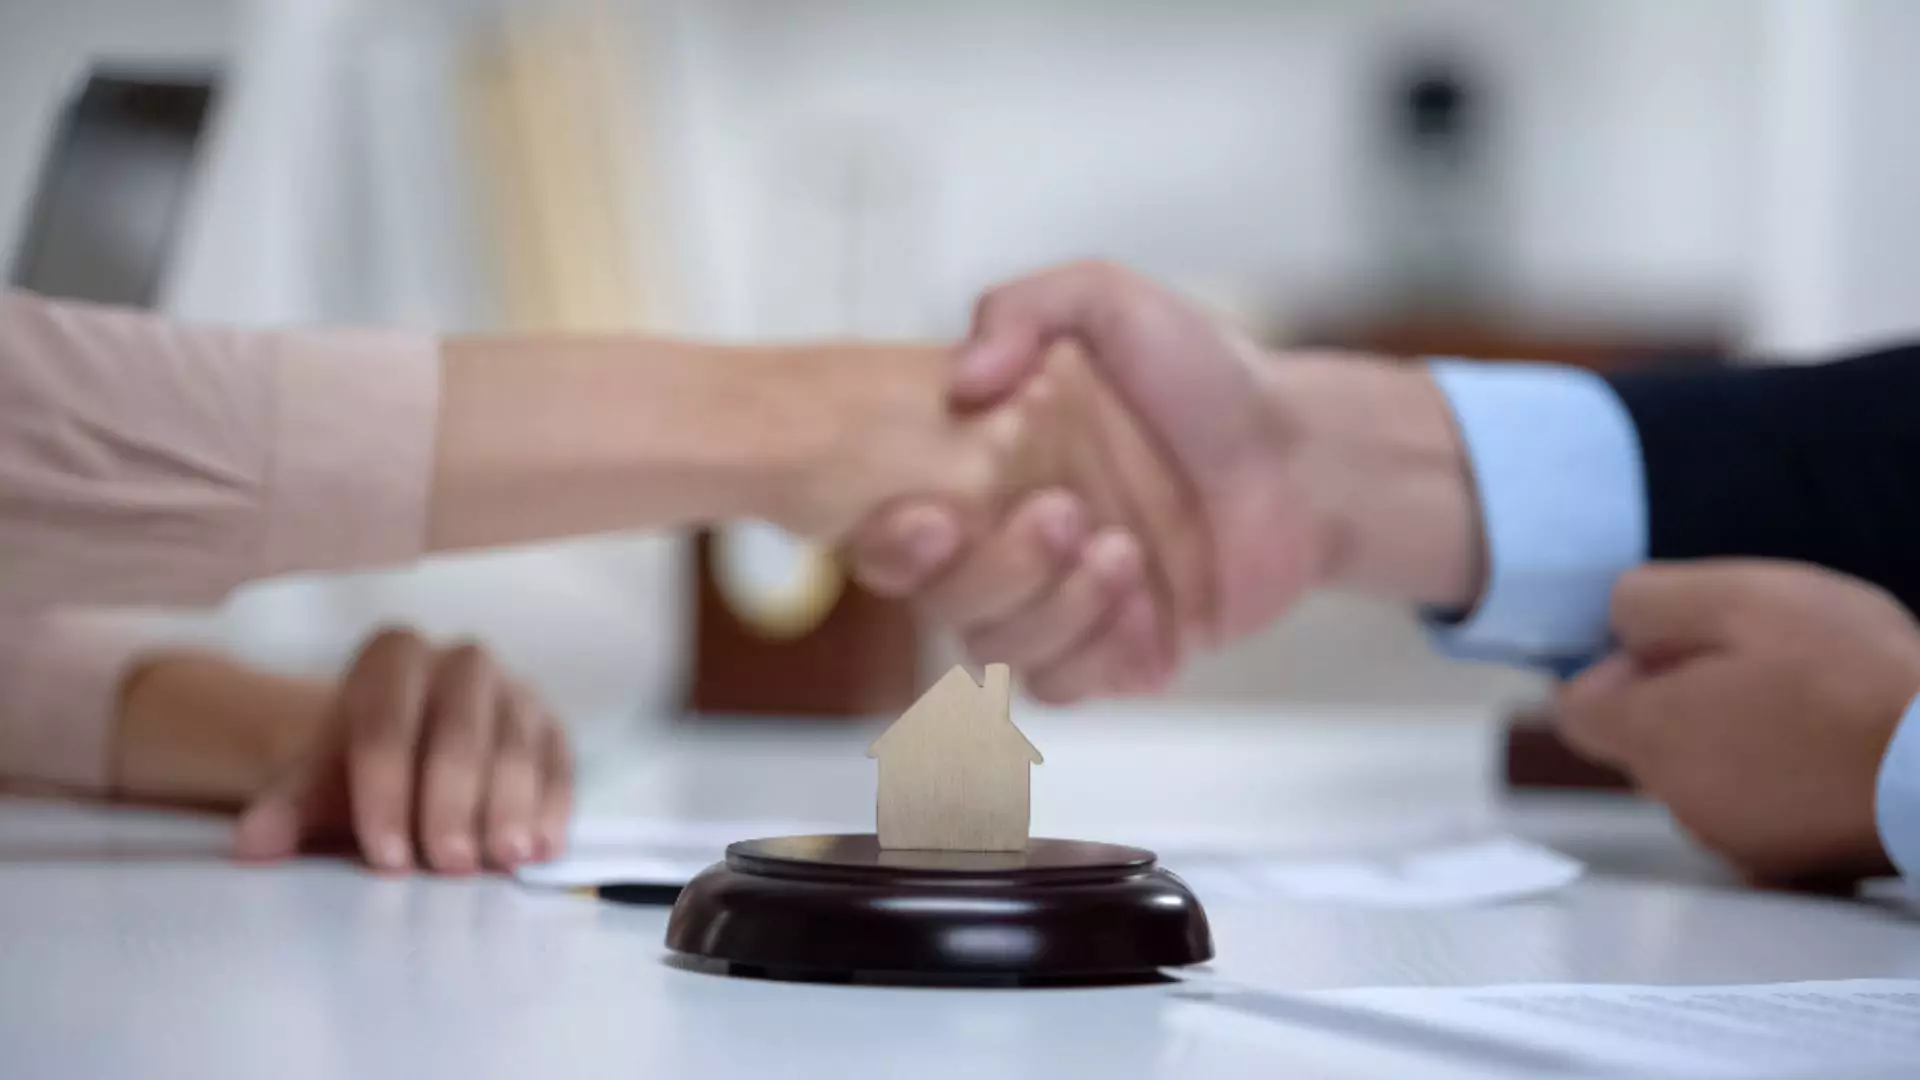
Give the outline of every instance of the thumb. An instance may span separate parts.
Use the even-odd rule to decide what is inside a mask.
[[[1082,338],[1097,355],[1101,350],[1090,344],[1097,328],[1111,321],[1110,316],[1130,302],[1134,284],[1129,273],[1108,263],[1086,262],[1048,269],[990,290],[976,304],[971,331],[957,358],[951,389],[953,400],[962,407],[979,408],[1000,403],[1040,370],[1048,346],[1069,338]]]
[[[1648,565],[1628,572],[1616,582],[1611,598],[1610,624],[1618,646],[1645,664],[1658,665],[1722,647],[1732,639],[1756,586],[1751,569],[1738,563],[1676,562]]]
[[[963,532],[958,513],[934,501],[915,501],[886,508],[855,531],[844,552],[857,580],[868,589],[882,596],[899,597],[910,595],[945,569],[959,550]]]
[[[1644,674],[1629,655],[1617,652],[1609,655],[1561,688],[1557,695],[1553,711],[1554,725],[1566,742],[1582,755],[1601,764],[1618,765],[1625,757],[1630,738],[1631,705],[1635,690]]]
[[[346,822],[344,759],[332,749],[316,760],[304,760],[293,766],[244,808],[235,828],[234,850],[236,858],[246,861],[276,861],[298,854],[305,839],[337,829]]]
[[[1048,270],[990,291],[977,304],[972,333],[961,348],[949,390],[959,408],[989,406],[1006,398],[1049,363],[1050,346],[1073,343],[1077,353],[1168,455],[1200,483],[1219,477],[1221,467],[1244,460],[1261,445],[1269,430],[1252,349],[1239,335],[1189,300],[1132,272],[1109,263],[1091,261]]]

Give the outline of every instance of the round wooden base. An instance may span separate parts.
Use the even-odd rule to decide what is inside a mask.
[[[874,835],[821,835],[749,840],[730,845],[724,861],[704,870],[682,892],[671,914],[665,944],[680,953],[726,964],[735,973],[781,978],[965,984],[1137,981],[1165,968],[1206,961],[1213,953],[1206,913],[1183,881],[1156,866],[1153,853],[1136,848],[1080,841],[1034,839],[1024,852],[995,853],[881,850]]]

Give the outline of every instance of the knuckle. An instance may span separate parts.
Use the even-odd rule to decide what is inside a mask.
[[[418,735],[417,713],[398,701],[382,687],[360,685],[348,687],[338,701],[351,741],[363,748],[388,754],[406,753],[410,750]]]
[[[423,636],[411,627],[391,625],[379,629],[369,637],[360,650],[358,664],[363,665],[378,663],[402,663],[427,652],[427,644]]]
[[[543,733],[543,753],[547,766],[550,781],[570,787],[574,776],[575,762],[571,742],[563,725],[556,721],[548,724]]]
[[[1050,362],[1042,367],[1040,371],[1026,384],[1021,393],[1021,404],[1031,411],[1055,410],[1064,402],[1065,396],[1059,379],[1056,375],[1057,367]],[[1072,346],[1058,346],[1049,357],[1050,361],[1063,350],[1070,350]]]
[[[1064,684],[1045,677],[1030,679],[1025,687],[1029,695],[1042,704],[1053,706],[1062,706],[1072,704],[1076,699]]]
[[[1629,570],[1616,581],[1609,598],[1609,612],[1612,619],[1617,622],[1632,615],[1643,602],[1643,598],[1654,582],[1655,567],[1642,567]]]
[[[1072,264],[1071,271],[1103,287],[1120,285],[1124,280],[1128,272],[1120,263],[1109,257],[1095,256],[1081,259]]]
[[[456,717],[442,717],[436,725],[428,754],[428,766],[442,770],[473,771],[491,753],[491,730],[481,716],[468,712],[463,712]]]
[[[546,715],[529,691],[515,690],[500,719],[496,740],[501,753],[530,754],[538,748],[543,729],[548,722]]]
[[[441,678],[474,678],[490,672],[495,664],[491,655],[483,646],[473,640],[462,640],[451,645],[443,652],[440,663]]]
[[[973,317],[976,327],[983,327],[989,325],[1005,310],[1012,286],[1008,284],[1000,284],[992,287],[983,292],[974,303]]]
[[[962,651],[970,663],[978,665],[1002,663],[1018,668],[1022,658],[1017,655],[1006,627],[996,627],[989,629],[962,633],[961,638]]]

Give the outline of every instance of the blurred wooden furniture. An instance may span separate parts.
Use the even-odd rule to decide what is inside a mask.
[[[913,614],[905,605],[879,598],[848,581],[819,621],[793,635],[771,633],[742,615],[728,599],[719,583],[716,534],[705,530],[696,537],[693,662],[688,704],[695,716],[765,714],[788,716],[853,718],[896,713],[913,701],[919,689],[919,640]]]

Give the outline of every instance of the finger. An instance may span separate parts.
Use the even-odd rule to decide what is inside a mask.
[[[1157,634],[1155,609],[1149,596],[1138,591],[1095,630],[1088,641],[1071,649],[1064,658],[1026,677],[1026,689],[1035,699],[1048,704],[1063,705],[1094,697],[1130,692],[1142,688],[1158,667],[1152,644]]]
[[[1620,647],[1647,662],[1664,662],[1719,648],[1732,641],[1758,583],[1754,575],[1766,573],[1749,564],[1733,562],[1676,562],[1647,565],[1628,572],[1617,581],[1611,596],[1610,625]]]
[[[479,869],[480,849],[477,836],[482,795],[500,711],[500,681],[491,660],[480,647],[469,644],[450,649],[440,660],[427,702],[419,812],[421,846],[429,866],[440,872],[462,874]]]
[[[403,871],[411,866],[417,747],[432,665],[432,650],[419,635],[403,630],[388,630],[375,635],[361,650],[342,685],[337,706],[343,714],[335,726],[346,732],[349,791],[355,835],[372,865],[388,871]]]
[[[561,723],[550,717],[543,731],[541,754],[541,801],[537,839],[537,856],[544,860],[558,857],[566,849],[568,828],[573,806],[575,773],[572,753],[567,731]]]
[[[490,775],[485,794],[485,845],[491,865],[509,870],[534,858],[542,778],[540,756],[547,716],[530,690],[516,686],[499,695],[499,715]]]
[[[1166,629],[1164,617],[1152,594],[1142,590],[1129,599],[1114,623],[1109,681],[1119,694],[1141,694],[1158,692],[1169,682],[1176,665],[1169,647],[1175,636]]]
[[[971,331],[957,358],[951,389],[955,402],[965,407],[984,407],[1000,402],[1037,373],[1048,345],[1068,337],[1087,337],[1116,310],[1125,305],[1131,275],[1110,263],[1085,262],[1049,269],[987,291],[976,304]]]
[[[236,825],[234,850],[236,858],[246,861],[274,861],[297,855],[305,841],[319,831],[330,831],[346,819],[344,739],[336,736],[314,757],[300,761],[245,807]]]
[[[1145,588],[1142,554],[1138,542],[1125,530],[1107,529],[1089,541],[1080,560],[1057,585],[1034,602],[999,621],[983,625],[962,636],[969,657],[977,663],[1005,663],[1022,672],[1043,669],[1061,660],[1072,646],[1088,639],[1095,629],[1114,615],[1119,604]]]
[[[1079,499],[1066,491],[1050,490],[1034,494],[1015,509],[1001,528],[979,542],[960,564],[924,588],[915,602],[922,615],[940,624],[965,630],[975,626],[998,621],[1035,602],[1069,574],[1085,536],[1087,515]]]
[[[899,597],[909,595],[944,570],[960,547],[963,527],[951,508],[932,502],[916,502],[884,510],[857,530],[844,553],[857,580],[868,589],[882,596]]]
[[[1648,687],[1658,676],[1649,677],[1629,654],[1616,651],[1564,686],[1557,696],[1553,716],[1556,727],[1569,745],[1586,757],[1605,764],[1622,765],[1634,757],[1639,740],[1638,733],[1648,701]]]

